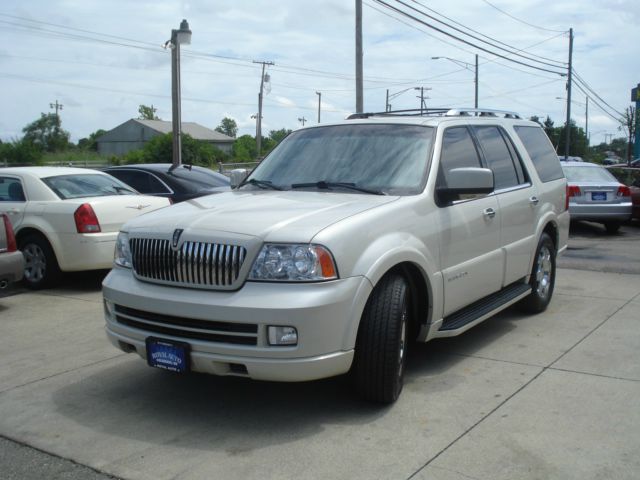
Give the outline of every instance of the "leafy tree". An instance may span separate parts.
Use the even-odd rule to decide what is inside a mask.
[[[97,151],[97,138],[108,132],[104,129],[100,129],[90,134],[88,138],[83,138],[78,141],[78,147],[82,149],[87,150]]]
[[[137,163],[171,163],[173,160],[173,137],[171,133],[157,136],[146,143],[142,149],[129,152],[124,156],[124,163],[130,164]],[[187,134],[182,134],[182,163],[212,167],[218,162],[225,161],[229,158],[225,153],[205,141],[197,140]]]
[[[23,140],[15,140],[9,143],[2,143],[0,146],[0,162],[2,163],[6,162],[10,164],[29,165],[36,165],[41,162],[43,155],[43,151],[38,146],[31,142]]]
[[[540,121],[540,117],[536,116],[538,115],[534,115],[530,117],[529,120],[537,123],[542,126],[543,126],[542,122]]]
[[[277,130],[271,130],[269,133],[269,138],[275,142],[275,144],[277,144],[281,141],[288,135],[292,132],[292,130],[284,128]]]
[[[153,105],[148,106],[146,105],[139,105],[138,111],[140,116],[138,118],[142,120],[162,120],[155,114],[157,110]]]
[[[570,125],[570,135],[569,156],[576,156],[585,157],[588,151],[588,141],[583,128],[577,128],[575,121],[571,120]],[[566,130],[565,126],[555,128],[555,134],[558,142],[557,145],[557,151],[559,155],[564,155],[566,142]]]
[[[69,147],[69,140],[70,134],[61,128],[59,115],[51,113],[41,113],[41,117],[23,128],[24,137],[22,141],[31,143],[44,151],[53,152],[65,150]]]
[[[628,139],[627,148],[627,162],[631,163],[633,152],[633,147],[637,125],[638,119],[638,112],[636,112],[636,108],[633,106],[629,106],[624,112],[624,114],[620,122],[619,130],[624,132]]]
[[[218,132],[222,133],[230,137],[235,138],[238,131],[238,127],[237,122],[233,119],[228,117],[224,117],[221,122],[219,126],[214,129]]]
[[[257,150],[256,141],[254,137],[250,135],[243,135],[237,138],[232,147],[232,155],[235,161],[240,162],[249,162],[253,161],[256,157]]]

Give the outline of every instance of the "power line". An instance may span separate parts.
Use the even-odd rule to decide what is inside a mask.
[[[578,73],[574,68],[573,72],[575,76],[576,80],[577,80],[594,95],[604,104],[606,105],[613,111],[617,114],[623,117],[622,113],[618,111],[608,103],[590,87],[587,83]]]
[[[509,48],[516,49],[517,52],[522,52],[532,47],[528,47],[525,49],[519,49],[497,39],[482,33],[467,26],[425,5],[417,0],[411,0],[412,2],[445,19],[463,28],[504,46]],[[566,62],[559,61],[554,59],[550,59],[527,51],[527,54],[538,58],[559,64],[562,66],[566,66]],[[564,34],[567,32],[560,32],[560,34]],[[441,22],[445,25],[450,26],[443,22]],[[467,32],[461,32],[468,35]],[[557,36],[551,37],[556,38]]]
[[[490,50],[484,47],[476,45],[468,41],[443,30],[415,17],[410,14],[399,9],[381,0],[373,0],[375,2],[401,14],[417,22],[441,33],[458,41],[500,58],[502,58],[508,61],[522,65],[533,69],[563,76],[564,73],[553,70],[551,70],[533,65],[520,61]]]
[[[567,33],[567,31],[562,31],[538,26],[525,21],[518,18],[501,9],[493,4],[486,0],[481,0],[485,3],[496,10],[509,17],[521,23],[537,29],[551,32],[560,33]]]
[[[402,0],[394,0],[398,3],[413,11],[418,13],[446,27],[492,47],[506,52],[524,59],[555,68],[561,68],[565,65],[562,62],[551,60],[550,61],[555,63],[551,63],[542,60],[538,60],[527,55],[523,55],[520,51],[513,47],[502,42],[499,42],[492,38],[485,35],[481,35],[492,40],[490,41],[484,40],[478,36],[469,33],[464,30],[475,31],[464,25],[460,24],[464,29],[459,28],[441,20],[423,11],[408,4]],[[410,0],[422,7],[423,5],[414,0]],[[504,45],[509,48],[498,45],[500,44]]]

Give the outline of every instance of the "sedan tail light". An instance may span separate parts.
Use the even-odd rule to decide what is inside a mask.
[[[581,195],[582,193],[579,186],[575,185],[569,185],[568,188],[568,196],[572,197],[576,197]]]
[[[620,185],[617,192],[617,196],[620,197],[629,197],[631,196],[631,192],[629,187],[625,185]]]
[[[98,233],[102,231],[97,217],[93,209],[90,204],[86,203],[80,206],[74,213],[74,217],[78,234],[79,233]]]
[[[2,214],[3,219],[7,238],[7,252],[13,252],[17,250],[17,245],[16,240],[12,226],[12,225],[8,217],[9,216]]]

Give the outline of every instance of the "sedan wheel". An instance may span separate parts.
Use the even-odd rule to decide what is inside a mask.
[[[60,273],[59,267],[54,252],[46,239],[39,235],[30,235],[20,240],[19,244],[19,248],[22,252],[25,259],[24,281],[27,287],[33,289],[40,289],[50,285],[56,280]]]

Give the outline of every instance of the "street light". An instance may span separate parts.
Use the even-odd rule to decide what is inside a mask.
[[[393,99],[410,90],[421,90],[421,112],[424,105],[425,96],[424,98],[424,90],[431,90],[431,88],[421,87],[409,87],[400,91],[390,94],[388,88],[386,91],[386,99],[385,112],[391,111],[391,104],[388,102]]]
[[[316,92],[317,96],[318,94],[318,110],[317,123],[319,124],[321,121],[321,96],[322,96],[321,92],[317,91]]]
[[[474,108],[478,109],[478,56],[476,53],[475,58],[475,65],[449,57],[440,57],[442,56],[430,57],[434,60],[441,59],[445,59],[450,61],[466,69],[474,68],[474,79],[475,93]]]
[[[164,48],[171,47],[172,55],[171,61],[172,77],[172,119],[173,141],[172,170],[181,164],[181,111],[180,86],[180,45],[183,44],[187,45],[191,43],[191,39],[192,33],[189,27],[187,20],[183,19],[178,30],[172,28],[171,39],[166,42]]]

